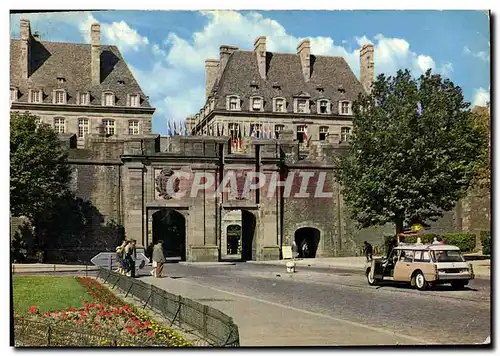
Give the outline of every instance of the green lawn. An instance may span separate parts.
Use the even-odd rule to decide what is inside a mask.
[[[32,276],[13,276],[13,290],[14,308],[15,312],[26,312],[30,306],[34,305],[38,306],[40,312],[60,310],[65,309],[70,305],[77,308],[82,306],[81,299],[91,300],[91,298],[86,292],[84,287],[73,277]]]

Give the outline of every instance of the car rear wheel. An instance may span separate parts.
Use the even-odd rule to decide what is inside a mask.
[[[419,290],[425,290],[427,286],[427,282],[422,272],[421,271],[417,271],[412,278],[411,284],[416,288]]]
[[[367,280],[369,285],[373,286],[377,284],[378,282],[372,275],[370,269],[368,269],[367,274]]]
[[[467,281],[452,281],[451,284],[452,288],[457,289],[462,289],[466,287],[464,286],[467,286],[469,282]]]

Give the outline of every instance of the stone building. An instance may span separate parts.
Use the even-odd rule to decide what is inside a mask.
[[[28,111],[39,116],[43,122],[52,126],[58,133],[76,135],[78,147],[83,147],[87,136],[91,133],[100,133],[104,135],[117,137],[135,135],[151,134],[151,122],[154,109],[133,76],[117,47],[100,44],[100,24],[91,25],[91,44],[63,43],[42,41],[37,32],[32,33],[29,20],[20,19],[20,39],[10,39],[10,98],[12,111]]]

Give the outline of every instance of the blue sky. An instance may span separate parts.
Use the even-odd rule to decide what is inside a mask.
[[[90,26],[95,20],[101,23],[101,41],[105,44],[115,44],[119,46],[132,71],[157,110],[153,119],[153,133],[165,133],[167,119],[183,120],[187,116],[196,112],[203,106],[205,91],[204,60],[210,58],[217,58],[219,46],[223,44],[236,45],[243,49],[252,49],[254,39],[261,35],[267,36],[268,51],[295,52],[297,44],[304,38],[311,38],[311,53],[344,56],[356,75],[359,75],[359,49],[363,43],[372,42],[375,46],[375,72],[390,74],[401,68],[409,68],[416,77],[429,67],[447,77],[462,88],[466,100],[483,106],[490,96],[490,44],[489,19],[486,13],[479,11],[219,11],[207,12],[185,11],[123,11],[85,12],[11,15],[11,37],[19,37],[19,18],[24,17],[31,19],[32,31],[39,31],[44,41],[89,42]]]

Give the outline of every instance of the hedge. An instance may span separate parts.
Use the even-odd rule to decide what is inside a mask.
[[[491,255],[491,235],[490,231],[481,231],[480,234],[480,238],[482,247],[483,255]]]
[[[462,252],[470,252],[474,250],[476,246],[476,234],[458,233],[450,233],[442,235],[443,240],[444,239],[446,244],[454,245],[459,247]]]
[[[433,240],[434,242],[434,237],[438,238],[438,240],[440,240],[439,235],[433,234],[420,234],[422,235],[408,236],[403,239],[402,242],[409,243],[416,243],[418,238],[420,238],[422,244],[432,244]]]

